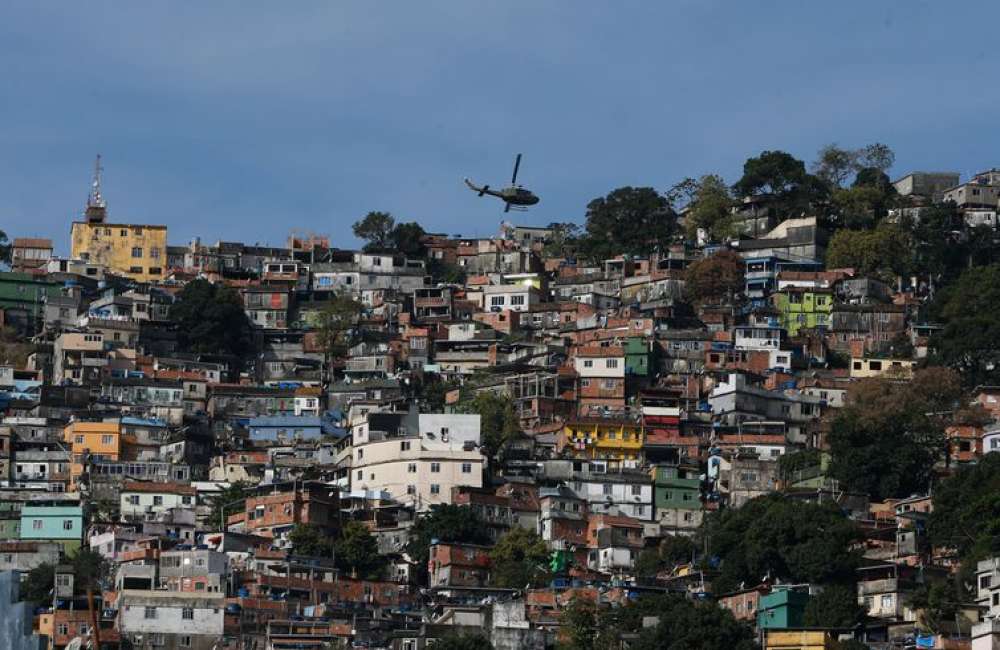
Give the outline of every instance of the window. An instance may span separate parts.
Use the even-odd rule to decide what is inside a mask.
[[[440,463],[436,462],[432,462],[431,465],[430,469],[431,473],[439,473],[440,471]]]
[[[182,504],[186,505],[190,505],[191,503],[191,497],[189,496],[183,496],[182,499]]]
[[[583,364],[584,368],[592,368],[593,366],[593,360],[584,360]]]
[[[74,526],[73,525],[73,520],[64,520],[63,523],[63,529],[66,530],[72,530]]]
[[[150,267],[148,271],[150,275],[160,275],[162,271],[161,267]]]
[[[462,473],[469,474],[472,472],[472,464],[470,463],[463,463],[461,467],[461,469]]]
[[[991,587],[991,580],[992,576],[988,574],[980,577],[979,582],[979,589],[985,589]]]
[[[438,484],[431,484],[430,487],[430,493],[434,495],[436,495],[440,494],[440,485]]]
[[[612,485],[607,483],[603,484],[602,489],[604,495],[611,495],[612,493]]]
[[[415,463],[409,463],[407,469],[408,473],[416,473],[417,471],[417,464]]]
[[[154,495],[153,498],[153,505],[154,505],[158,506],[163,505],[163,497],[159,495]]]
[[[144,607],[144,619],[157,619],[156,612],[156,607]]]
[[[358,470],[357,473],[357,480],[362,480],[363,478],[363,472],[362,470]]]
[[[41,530],[43,527],[43,521],[39,519],[36,519],[32,521],[32,529],[35,530]]]
[[[113,436],[111,435],[102,435],[101,441],[102,445],[108,445],[112,444],[113,440]]]
[[[127,498],[128,503],[132,505],[139,505],[140,499],[139,495],[129,495]]]
[[[67,636],[69,633],[69,629],[67,623],[61,623],[57,625],[56,632],[58,636]]]
[[[363,459],[364,451],[363,449],[358,449],[357,456],[358,460],[362,460]]]
[[[881,607],[883,611],[892,608],[893,604],[893,596],[889,594],[884,594],[886,595],[882,595],[881,602]]]
[[[153,259],[159,259],[160,255],[160,249],[157,247],[151,247],[150,252],[150,257]]]
[[[143,249],[140,247],[132,247],[131,254],[132,258],[143,258]]]
[[[639,485],[632,485],[631,488],[631,494],[634,496],[640,496],[641,494],[641,486]]]
[[[525,305],[525,295],[511,295],[511,306],[521,305]]]
[[[411,445],[410,441],[403,441],[400,443],[400,447],[401,451],[406,451],[410,450],[411,446]]]
[[[84,442],[84,436],[80,435],[76,435],[78,436],[75,436],[75,443],[78,444],[83,444]]]
[[[381,266],[382,264],[382,258],[380,257],[374,257],[372,261],[374,266]]]
[[[856,370],[861,370],[862,368],[862,362],[858,361],[854,361],[856,362],[853,362],[853,369]]]
[[[408,495],[412,495],[416,494],[416,486],[414,485],[407,485],[407,493]]]
[[[618,366],[618,359],[607,359],[606,362],[606,368],[617,368]]]
[[[503,306],[505,303],[505,296],[491,296],[491,306],[496,307]]]
[[[194,612],[193,608],[186,607],[182,609],[182,620],[194,620]]]
[[[192,637],[188,635],[180,636],[179,642],[179,646],[187,648],[192,646]]]
[[[129,270],[129,273],[134,274],[141,274],[144,272],[143,271],[142,267],[138,266],[131,266]]]
[[[120,236],[125,237],[128,235],[128,230],[126,229],[121,229],[120,232]]]
[[[882,365],[881,361],[869,361],[869,369],[873,371],[882,371]]]

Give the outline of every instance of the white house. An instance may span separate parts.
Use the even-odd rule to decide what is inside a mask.
[[[166,650],[210,650],[224,632],[225,593],[221,592],[188,592],[157,590],[136,590],[124,589],[119,592],[117,625],[122,637],[130,639],[137,648],[154,647]]]
[[[195,509],[196,503],[197,489],[191,485],[175,483],[126,481],[120,492],[120,513],[127,518],[146,520],[153,520],[173,508]]]

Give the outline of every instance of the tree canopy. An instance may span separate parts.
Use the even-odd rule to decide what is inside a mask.
[[[252,345],[251,326],[245,312],[241,298],[235,290],[224,285],[211,283],[203,279],[196,279],[186,284],[170,307],[169,318],[176,325],[178,342],[181,348],[198,353],[221,353],[243,358],[250,350]]]
[[[371,580],[381,578],[387,564],[387,558],[379,553],[378,542],[366,525],[357,521],[351,521],[346,523],[340,531],[334,547],[336,552],[335,559],[337,567],[345,573],[354,577]]]
[[[882,222],[873,230],[861,230],[839,229],[832,235],[827,249],[826,268],[853,268],[859,275],[872,276],[891,282],[896,276],[905,275],[912,270],[912,255],[914,243],[911,233],[900,225],[886,222]]]
[[[513,402],[509,397],[497,394],[491,391],[483,391],[476,394],[472,398],[461,403],[459,407],[462,412],[480,414],[481,445],[484,456],[490,459],[494,458],[501,453],[507,444],[517,436],[520,431],[520,423],[514,408]]]
[[[746,264],[738,254],[727,249],[695,262],[685,270],[685,290],[692,301],[699,303],[713,303],[725,300],[730,301],[743,293]]]
[[[954,408],[961,393],[960,379],[956,373],[944,368],[929,368],[917,372],[910,383],[902,383],[889,378],[865,379],[849,387],[846,405],[833,416],[828,437],[831,456],[830,472],[846,489],[868,494],[874,499],[908,496],[927,491],[935,463],[944,449],[944,421],[933,413]]]
[[[6,233],[2,230],[0,230],[0,263],[9,264],[11,263],[11,246]]]
[[[426,571],[431,540],[435,539],[447,543],[463,543],[484,544],[492,542],[482,521],[470,507],[450,504],[435,504],[424,514],[419,517],[411,529],[409,540],[405,550],[412,560],[417,563],[418,571]]]
[[[955,282],[938,292],[930,310],[930,317],[945,326],[932,340],[937,362],[944,364],[960,372],[967,386],[1000,382],[1000,348],[996,343],[1000,338],[1000,265],[996,264],[967,270]]]
[[[933,507],[928,524],[928,532],[931,543],[936,546],[956,548],[962,560],[964,569],[973,568],[977,560],[1000,554],[1000,453],[987,453],[977,464],[960,466],[954,475],[935,485],[933,496]]]
[[[749,625],[738,622],[729,611],[711,602],[693,602],[681,596],[671,595],[652,599],[656,607],[646,614],[659,617],[659,623],[654,627],[641,630],[639,641],[631,647],[637,650],[715,650],[722,647],[731,650],[752,650],[757,647],[752,630]]]
[[[807,172],[804,162],[783,151],[764,151],[757,157],[748,159],[744,164],[743,175],[734,185],[733,189],[739,196],[766,196],[769,200],[769,207],[780,217],[798,217],[826,198],[829,189],[823,181]]]
[[[699,180],[687,179],[674,187],[668,195],[676,199],[685,198],[684,222],[686,235],[689,240],[696,240],[699,228],[706,233],[709,241],[720,241],[737,234],[731,210],[736,203],[729,187],[719,175],[704,175]]]
[[[658,249],[666,250],[676,229],[676,216],[666,198],[650,187],[622,187],[611,192],[607,196],[595,199],[586,206],[586,235],[580,242],[581,253],[592,259],[601,260],[621,254],[647,255]]]
[[[494,586],[506,588],[523,588],[527,586],[537,587],[543,584],[547,576],[546,563],[549,553],[545,541],[536,533],[516,525],[507,533],[500,537],[490,554],[492,564],[491,575]]]
[[[758,584],[765,576],[786,581],[801,582],[846,583],[853,581],[857,557],[849,548],[859,536],[854,524],[834,505],[799,501],[779,494],[773,494],[751,500],[738,509],[729,509],[714,513],[706,519],[703,534],[708,536],[709,554],[721,559],[721,575],[712,585],[717,594],[735,590],[742,584],[749,585]]]
[[[323,350],[327,366],[332,359],[345,356],[353,342],[356,326],[364,306],[349,293],[341,291],[336,293],[324,303],[317,315],[315,326],[317,333],[319,347]]]
[[[371,211],[363,218],[352,225],[353,234],[358,238],[366,241],[365,250],[377,250],[390,248],[393,243],[391,236],[395,226],[395,219],[389,212]]]

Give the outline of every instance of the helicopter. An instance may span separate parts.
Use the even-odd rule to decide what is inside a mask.
[[[539,203],[539,198],[531,192],[516,184],[516,180],[522,156],[519,152],[516,157],[511,181],[511,185],[500,190],[491,190],[489,184],[478,187],[467,178],[464,179],[466,185],[481,197],[486,194],[499,198],[505,202],[504,213],[509,212],[511,208],[518,210],[526,210],[528,206]]]

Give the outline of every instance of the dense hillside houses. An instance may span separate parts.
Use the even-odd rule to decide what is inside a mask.
[[[627,186],[589,204],[581,222],[505,223],[492,237],[448,236],[376,211],[354,223],[357,251],[345,237],[294,234],[281,246],[241,240],[172,242],[172,227],[109,211],[98,178],[80,217],[66,222],[66,241],[43,239],[26,223],[4,223],[0,287],[0,635],[12,647],[229,650],[315,648],[586,650],[673,648],[1000,648],[1000,250],[996,231],[1000,173],[913,172],[891,175],[893,152],[878,143],[855,151],[826,147],[811,166],[779,150],[750,158],[732,186],[715,175],[683,182],[667,193]],[[677,645],[685,633],[713,641]]]

